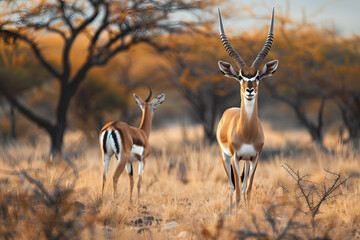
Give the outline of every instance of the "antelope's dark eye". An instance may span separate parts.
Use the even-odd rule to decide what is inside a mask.
[[[256,79],[257,80],[259,81],[260,80],[260,76],[257,76]]]
[[[239,75],[238,78],[240,80],[242,80],[242,76]]]

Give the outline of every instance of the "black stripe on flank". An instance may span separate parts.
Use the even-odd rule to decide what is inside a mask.
[[[105,131],[103,139],[103,144],[102,142],[103,147],[102,145],[104,153],[106,154],[106,144],[108,135],[108,131]]]
[[[111,135],[114,141],[116,149],[116,154],[118,155],[120,151],[119,142],[118,143],[117,137],[115,131],[113,131],[112,130]]]

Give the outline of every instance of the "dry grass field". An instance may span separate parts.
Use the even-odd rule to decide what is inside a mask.
[[[67,158],[72,164],[54,161],[50,165],[46,154],[48,147],[45,141],[34,148],[20,143],[0,148],[1,171],[0,182],[0,239],[175,239],[360,239],[360,155],[353,147],[333,143],[332,153],[323,153],[311,144],[301,132],[279,133],[266,126],[266,146],[255,176],[251,206],[246,209],[242,198],[239,207],[230,214],[226,214],[228,209],[228,183],[217,146],[203,146],[198,139],[201,135],[197,128],[187,132],[179,128],[170,128],[153,132],[151,136],[152,152],[146,163],[141,194],[141,199],[137,202],[135,185],[132,205],[128,203],[129,189],[129,180],[125,170],[118,181],[118,197],[113,200],[111,175],[116,162],[112,160],[103,199],[100,194],[102,166],[98,144],[91,145],[76,134],[67,134],[66,147]],[[311,183],[315,183],[315,187],[321,197],[321,190],[327,191],[336,176],[323,170],[325,169],[340,175],[339,181],[349,178],[331,194],[321,205],[315,217],[315,227],[311,223],[311,214],[297,183],[283,167],[287,164],[301,175],[310,174],[307,178],[310,182],[303,182],[304,191],[311,191]],[[319,198],[314,190],[309,200],[316,204]],[[273,154],[271,149],[280,149],[279,154]],[[186,136],[187,144],[183,144],[183,136]],[[134,177],[137,182],[137,169]]]

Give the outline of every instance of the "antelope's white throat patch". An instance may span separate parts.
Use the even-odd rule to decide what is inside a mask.
[[[251,100],[249,100],[244,97],[243,98],[244,104],[246,113],[249,121],[251,117],[254,109],[255,101],[255,97]]]

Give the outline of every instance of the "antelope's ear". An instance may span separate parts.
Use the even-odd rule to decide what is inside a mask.
[[[139,107],[143,110],[145,105],[145,104],[141,98],[137,97],[135,93],[133,95],[135,99],[135,101]]]
[[[267,62],[264,66],[259,73],[259,79],[267,77],[269,77],[277,70],[278,64],[278,60],[274,60],[274,61]]]
[[[156,97],[154,99],[151,104],[153,110],[155,110],[158,105],[162,104],[165,98],[165,94],[163,93],[161,94],[160,94]]]
[[[221,72],[227,77],[232,78],[236,78],[234,79],[239,80],[239,72],[234,69],[231,64],[226,62],[220,61],[218,61],[218,64]]]

